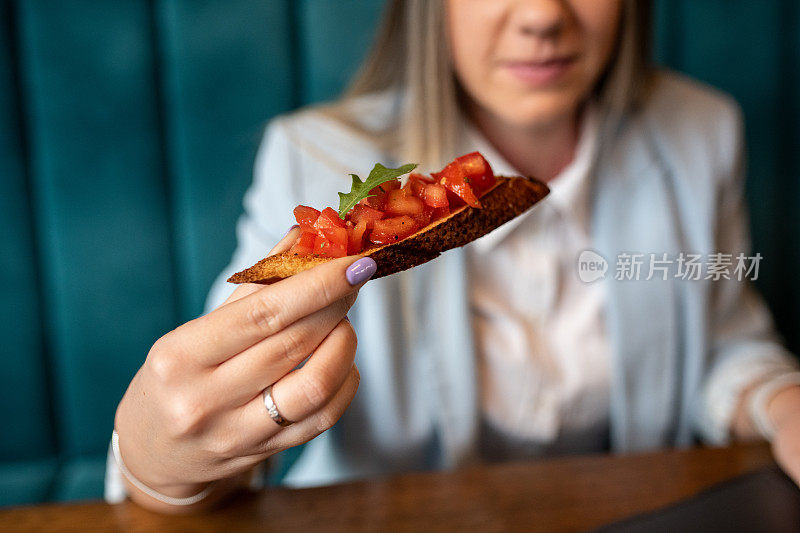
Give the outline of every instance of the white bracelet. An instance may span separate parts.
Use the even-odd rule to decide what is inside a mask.
[[[154,499],[170,505],[181,506],[186,506],[194,504],[206,498],[212,492],[214,483],[212,482],[200,492],[192,496],[183,498],[177,498],[164,495],[147,486],[136,478],[126,467],[122,459],[119,447],[119,437],[117,431],[113,429],[112,436],[112,449],[115,461],[121,472],[127,479],[127,480],[139,490]]]
[[[767,440],[771,441],[775,433],[775,428],[773,423],[768,414],[768,404],[778,390],[791,385],[800,385],[800,372],[791,372],[781,374],[771,378],[756,386],[750,395],[748,402],[748,410],[752,423],[759,434]]]

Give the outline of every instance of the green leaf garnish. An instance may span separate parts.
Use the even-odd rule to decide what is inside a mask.
[[[350,174],[352,181],[351,191],[347,194],[343,193],[338,193],[340,200],[338,213],[340,218],[344,219],[346,214],[361,200],[370,196],[369,193],[372,189],[379,186],[384,183],[395,179],[414,170],[418,164],[407,164],[395,169],[385,167],[378,162],[374,167],[365,181],[362,181],[356,174]]]

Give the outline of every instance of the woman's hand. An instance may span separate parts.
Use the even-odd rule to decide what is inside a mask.
[[[375,271],[375,261],[350,257],[331,261],[269,286],[243,285],[219,308],[166,334],[155,343],[118,406],[115,421],[122,457],[131,473],[148,486],[168,496],[185,497],[200,492],[210,481],[235,479],[279,451],[307,442],[336,423],[354,396],[360,379],[354,363],[356,336],[345,315],[356,299],[358,289]],[[296,423],[283,429],[270,418],[263,401],[262,391],[273,383],[272,396],[283,417]],[[133,490],[131,496],[139,502],[162,511],[165,507]],[[292,230],[272,252],[284,251],[297,238],[297,229]],[[295,367],[313,352],[301,369]]]
[[[775,434],[772,440],[772,448],[775,457],[781,468],[800,486],[800,386],[790,386],[777,392],[774,397],[770,400],[768,409],[770,418],[775,428]]]

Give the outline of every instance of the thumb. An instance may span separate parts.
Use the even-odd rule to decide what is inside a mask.
[[[289,228],[285,235],[270,251],[267,255],[267,257],[289,250],[299,237],[301,232],[298,224]],[[239,285],[222,305],[236,301],[262,289],[264,285],[249,283]]]

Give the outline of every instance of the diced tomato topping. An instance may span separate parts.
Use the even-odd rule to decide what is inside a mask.
[[[424,198],[421,193],[425,185],[435,183],[434,179],[424,175],[416,173],[409,174],[408,180],[403,188],[411,190],[412,194],[420,198]]]
[[[329,207],[320,212],[313,208],[301,205],[295,208],[294,215],[302,230],[301,236],[289,251],[302,255],[313,253],[329,257],[337,257],[361,253],[369,242],[380,245],[389,244],[404,239],[422,228],[451,214],[452,210],[465,205],[481,207],[479,197],[495,184],[496,180],[490,165],[480,153],[475,152],[458,157],[438,173],[433,173],[431,177],[416,173],[410,174],[404,186],[398,179],[386,182],[370,191],[370,196],[360,201],[342,220],[334,209]]]
[[[461,167],[463,171],[465,179],[473,189],[475,193],[479,196],[494,185],[496,181],[491,167],[484,157],[478,152],[472,152],[472,153],[461,156],[455,160]]]
[[[325,249],[330,247],[329,241],[320,235],[315,235],[315,240],[314,244],[313,253],[320,255],[327,255],[327,250]]]
[[[345,223],[332,208],[328,207],[323,210],[313,225],[313,229],[317,232],[318,235],[324,236],[323,230],[327,228],[345,228]]]
[[[290,249],[290,253],[295,253],[299,255],[307,255],[313,253],[315,240],[316,236],[315,233],[307,231],[303,231],[298,239]]]
[[[456,209],[465,205],[464,200],[452,191],[448,189],[447,192],[448,206],[451,210]]]
[[[402,188],[399,180],[395,179],[384,183],[377,187],[373,188],[370,192],[370,196],[361,201],[365,205],[383,211],[385,207],[386,194],[390,191]]]
[[[369,240],[376,244],[387,244],[401,240],[416,232],[417,225],[412,217],[405,215],[396,217],[386,218],[374,222],[374,227],[370,235]]]
[[[443,185],[436,183],[424,185],[421,191],[420,197],[426,205],[435,208],[448,207],[449,203],[447,197],[447,190]]]
[[[348,215],[354,225],[358,225],[362,220],[366,222],[366,227],[371,229],[375,220],[378,220],[384,218],[385,214],[381,211],[365,205],[357,204]]]
[[[401,182],[399,178],[388,181],[376,187],[371,190],[371,194],[378,194],[382,192],[387,192],[401,188]]]
[[[434,208],[432,214],[432,221],[434,221],[449,215],[450,211],[449,205],[448,207]]]
[[[345,222],[339,216],[337,211],[330,207],[326,207],[321,213],[320,216],[326,218],[330,221],[332,225],[341,227],[345,227]]]
[[[311,232],[315,231],[313,226],[317,219],[320,215],[320,211],[308,206],[300,205],[295,208],[293,212],[296,220],[302,230]]]
[[[421,228],[428,225],[432,219],[432,215],[434,208],[429,206],[425,205],[421,213],[412,216],[412,217],[416,223],[418,228]]]
[[[399,189],[401,188],[401,181],[399,178],[395,178],[395,179],[385,182],[372,190],[377,193],[383,191],[388,192],[392,190]]]
[[[465,174],[458,161],[454,161],[449,164],[439,173],[433,175],[438,179],[440,184],[463,200],[466,204],[472,207],[481,207],[480,202],[469,184],[465,179]]]
[[[410,190],[392,190],[387,193],[385,210],[388,215],[417,215],[422,213],[424,205],[421,199],[410,194]]]
[[[347,228],[348,236],[348,244],[347,249],[348,255],[352,255],[360,253],[363,248],[363,239],[367,229],[367,220],[362,218],[355,226],[349,227]]]
[[[314,253],[332,258],[343,257],[347,255],[347,233],[345,228],[330,229],[330,228],[325,230],[337,239],[335,242],[321,235],[316,235],[314,245]],[[340,229],[344,234],[344,242],[341,241],[336,234]]]
[[[338,227],[336,228],[326,228],[322,230],[324,235],[330,243],[331,247],[327,254],[333,257],[343,257],[347,255],[348,240],[348,236],[346,228]]]
[[[336,227],[334,228],[326,228],[322,229],[323,236],[333,244],[338,245],[343,245],[346,249],[347,241],[347,229],[344,227]]]

